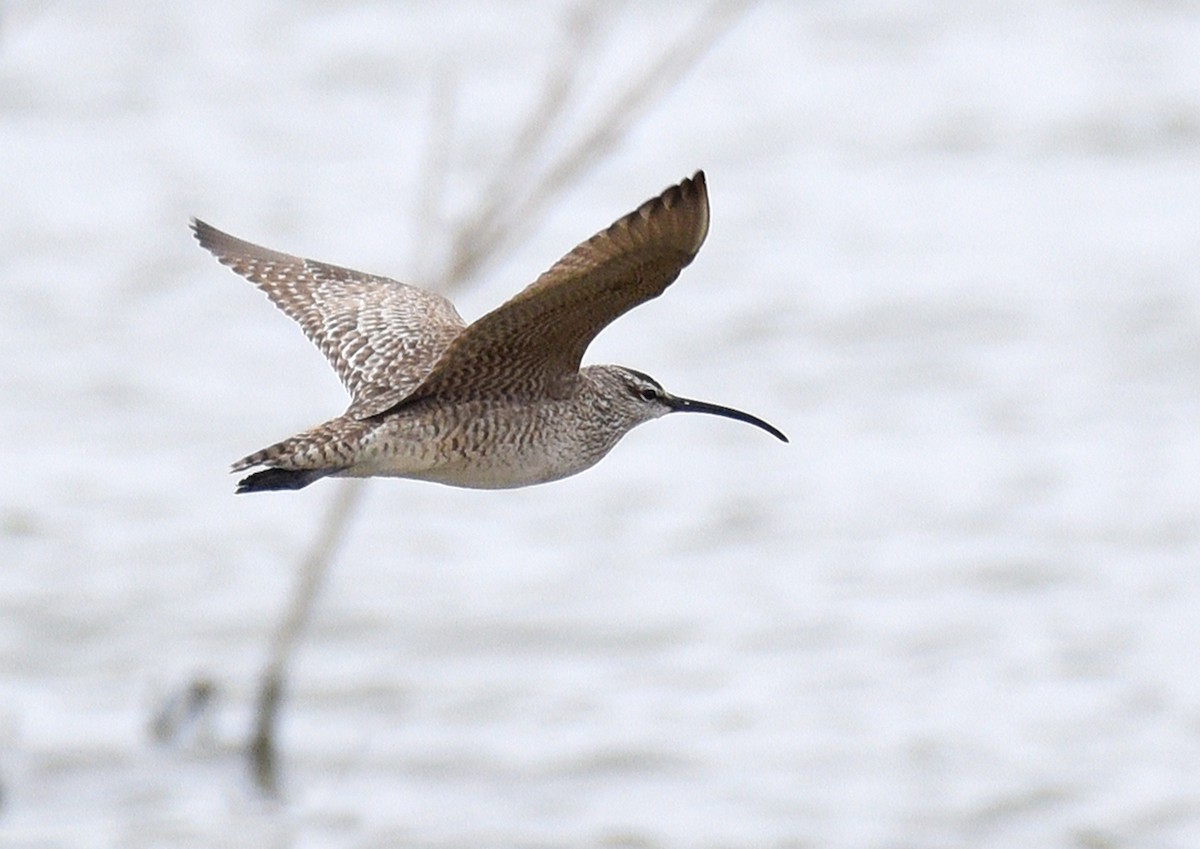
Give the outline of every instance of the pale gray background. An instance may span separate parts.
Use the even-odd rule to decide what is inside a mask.
[[[228,462],[343,409],[340,385],[296,328],[189,239],[190,214],[264,244],[421,283],[442,251],[416,223],[439,84],[456,92],[447,212],[468,211],[564,48],[563,4],[113,3],[5,3],[0,10],[0,468],[0,842],[6,846],[865,847],[1196,847],[1200,829],[1200,5],[1182,2],[766,3],[753,7],[536,228],[532,238],[455,297],[469,319],[507,298],[577,242],[699,166],[708,170],[714,221],[706,247],[675,288],[606,331],[588,356],[648,370],[677,392],[747,408],[782,427],[790,447],[735,422],[678,416],[638,429],[592,472],[525,491],[476,493],[394,480],[372,483],[301,648],[282,730],[286,783],[280,802],[258,801],[239,755],[267,642],[337,483],[299,493],[234,498]],[[580,124],[699,15],[701,7],[629,3],[604,16],[576,118]],[[220,687],[210,729],[166,747],[151,745],[146,726],[162,700],[202,672]]]

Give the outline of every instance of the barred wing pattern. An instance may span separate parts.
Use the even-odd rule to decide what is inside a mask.
[[[632,308],[661,294],[694,258],[706,236],[710,219],[704,173],[699,172],[670,188],[572,250],[535,281],[503,305],[471,324],[451,343],[425,379],[408,397],[470,397],[533,398],[568,394],[586,348],[604,327]]]
[[[196,239],[221,262],[262,289],[274,304],[297,323],[327,358],[353,400],[346,414],[360,420],[373,416],[400,402],[425,379],[439,357],[466,326],[454,307],[445,297],[391,279],[281,253],[235,238],[197,219],[191,223]]]

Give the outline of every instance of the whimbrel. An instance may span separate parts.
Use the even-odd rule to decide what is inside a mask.
[[[299,489],[324,476],[395,476],[473,488],[515,488],[565,478],[597,464],[632,427],[672,412],[709,413],[750,423],[787,442],[783,433],[761,419],[739,410],[671,395],[647,374],[617,365],[580,365],[586,347],[605,326],[637,305],[661,294],[694,258],[709,231],[709,207],[704,173],[696,172],[575,248],[511,300],[467,326],[447,298],[394,280],[277,252],[235,238],[195,219],[192,224],[196,239],[220,261],[261,288],[275,305],[296,322],[330,362],[353,400],[344,414],[235,462],[232,471],[264,467],[239,481],[236,492]]]

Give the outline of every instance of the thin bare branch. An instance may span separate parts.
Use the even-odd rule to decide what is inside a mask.
[[[273,795],[278,789],[278,763],[276,741],[276,727],[290,663],[301,636],[310,621],[316,597],[365,490],[365,480],[351,479],[341,485],[330,504],[320,530],[299,570],[299,582],[288,606],[284,619],[277,630],[260,684],[255,726],[249,750],[254,778],[260,789]]]
[[[464,280],[476,274],[485,260],[494,258],[512,245],[539,221],[549,203],[617,145],[640,118],[691,69],[717,38],[728,30],[749,5],[743,2],[718,2],[710,6],[693,27],[630,83],[628,87],[574,144],[562,152],[538,180],[531,183],[524,200],[511,204],[502,215],[477,216],[456,236],[454,256],[443,281],[448,291],[455,288]]]
[[[427,159],[421,171],[421,180],[416,211],[416,236],[414,244],[414,268],[420,272],[432,272],[434,265],[432,258],[433,248],[440,241],[439,231],[443,224],[443,204],[448,176],[459,84],[457,71],[446,66],[436,74],[431,95],[431,116],[429,138],[426,154]]]
[[[450,254],[440,281],[443,292],[477,276],[483,264],[517,243],[556,197],[618,144],[633,125],[690,69],[717,37],[727,30],[747,4],[723,2],[712,4],[693,27],[636,78],[599,118],[535,178],[534,166],[552,136],[551,130],[565,119],[599,30],[597,20],[605,4],[587,0],[573,10],[560,60],[509,153],[489,183],[477,213],[456,226],[450,240]],[[321,524],[321,530],[300,567],[298,583],[283,620],[275,634],[267,664],[261,677],[255,730],[248,750],[255,781],[264,792],[275,793],[279,778],[276,731],[292,657],[310,619],[319,590],[362,498],[366,482],[352,479],[337,491]],[[439,222],[448,174],[457,79],[449,72],[440,78],[434,92],[430,150],[419,199],[417,251],[427,251],[435,241],[433,230]],[[428,263],[428,252],[418,257]]]
[[[604,4],[586,0],[573,9],[564,28],[564,41],[557,53],[557,63],[547,76],[538,105],[529,112],[522,128],[504,161],[499,163],[473,212],[458,223],[450,241],[451,257],[443,272],[440,291],[447,292],[456,288],[480,266],[489,252],[476,247],[482,236],[494,227],[495,220],[504,218],[516,204],[520,193],[527,192],[537,159],[566,115],[578,88],[583,69],[587,67],[596,45]]]

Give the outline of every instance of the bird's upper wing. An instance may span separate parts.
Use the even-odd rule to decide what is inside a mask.
[[[661,294],[693,259],[706,237],[710,217],[704,172],[697,172],[576,247],[515,297],[470,325],[450,344],[424,380],[409,397],[530,397],[567,391],[589,342],[608,324],[637,305]]]
[[[224,264],[262,289],[274,304],[300,325],[307,336],[325,355],[353,399],[348,413],[364,419],[398,403],[424,380],[435,363],[465,325],[452,304],[444,297],[391,279],[276,252],[231,236],[195,219],[191,224],[198,242]]]

